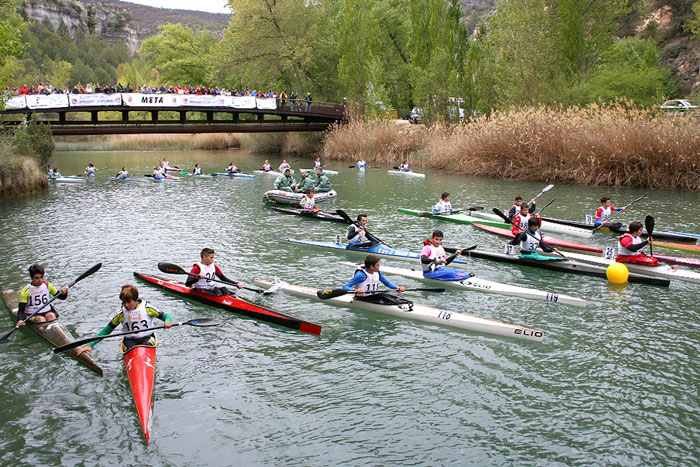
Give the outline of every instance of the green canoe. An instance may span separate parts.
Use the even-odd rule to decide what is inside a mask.
[[[461,212],[459,213],[447,215],[435,215],[430,212],[399,208],[398,212],[415,216],[443,220],[456,223],[468,225],[474,223],[479,223],[485,225],[502,228],[509,228],[512,226],[503,222],[499,222],[472,216]]]

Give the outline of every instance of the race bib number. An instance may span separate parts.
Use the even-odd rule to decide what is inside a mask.
[[[509,243],[505,243],[507,244],[504,244],[504,253],[507,255],[512,255],[516,253],[515,250],[515,246]]]
[[[336,234],[335,241],[335,243],[340,244],[341,242],[341,236],[340,234]]]
[[[609,259],[611,260],[615,258],[615,248],[611,247],[606,247],[603,252],[603,256],[605,259]]]
[[[585,223],[589,225],[593,225],[594,223],[593,216],[591,215],[586,215],[585,218]]]

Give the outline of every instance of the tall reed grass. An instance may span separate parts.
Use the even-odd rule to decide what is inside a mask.
[[[427,167],[456,173],[507,179],[532,180],[588,186],[619,186],[700,191],[700,116],[675,117],[636,107],[630,103],[622,103],[560,109],[534,107],[504,112],[495,112],[490,116],[483,116],[468,123],[449,126],[399,126],[390,122],[357,120],[335,128],[327,135],[323,152],[324,159],[342,159],[355,160],[361,157],[370,163],[395,165],[407,158],[413,167]]]
[[[0,200],[35,193],[48,187],[48,182],[47,178],[39,166],[38,160],[34,157],[20,156],[13,153],[11,146],[3,139],[0,143]]]
[[[322,145],[323,134],[314,132],[306,133],[289,132],[287,133],[249,133],[241,135],[241,148],[248,150],[253,153],[260,154],[280,154],[286,156],[309,156],[317,154],[320,150]]]
[[[68,151],[77,150],[119,151],[132,150],[162,150],[167,151],[204,149],[205,150],[214,150],[240,148],[240,134],[216,134],[164,134],[118,135],[79,137],[56,137],[56,150],[64,150]]]

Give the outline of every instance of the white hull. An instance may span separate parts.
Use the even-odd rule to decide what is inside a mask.
[[[282,175],[282,173],[275,171],[267,171],[259,170],[255,170],[252,172],[265,175],[278,176]]]
[[[553,303],[573,305],[576,306],[586,306],[587,302],[582,299],[563,294],[559,294],[555,293],[504,284],[474,277],[461,281],[445,281],[430,279],[423,277],[422,271],[393,267],[382,265],[380,270],[386,274],[394,274],[429,283],[435,286],[439,286],[453,287],[472,291],[517,297],[528,299],[541,300]],[[356,267],[355,263],[341,262],[341,264],[348,265]]]
[[[590,230],[544,221],[542,223],[541,230],[545,232],[570,235],[582,238],[591,238],[594,233]],[[469,211],[469,215],[480,218],[502,222],[504,222],[502,218],[494,214],[478,211]]]
[[[433,307],[413,303],[412,309],[401,305],[381,305],[358,300],[354,300],[354,295],[350,294],[326,300],[319,299],[317,295],[318,289],[293,285],[285,283],[277,284],[267,281],[255,280],[256,285],[264,288],[268,288],[279,284],[279,288],[294,295],[328,303],[332,305],[359,309],[436,324],[472,331],[539,342],[543,339],[543,331],[477,317],[461,313],[441,310]]]
[[[409,176],[414,177],[425,178],[425,174],[415,172],[411,171],[387,170],[389,174],[396,174]]]
[[[336,175],[339,173],[338,171],[326,169],[324,167],[323,172],[324,173],[330,175]],[[316,173],[315,170],[316,169],[301,169],[299,170],[304,170],[310,173]]]
[[[263,200],[266,202],[271,202],[294,205],[299,203],[303,197],[303,193],[297,193],[280,190],[271,190],[263,193]],[[330,200],[337,197],[337,193],[334,189],[327,192],[319,192],[315,193],[314,199],[316,203]]]
[[[57,183],[80,183],[85,181],[86,180],[81,178],[67,177],[59,177],[57,178],[49,179],[49,181]]]
[[[694,272],[663,264],[659,266],[648,266],[629,263],[623,263],[628,268],[630,272],[635,272],[646,275],[673,280],[681,280],[696,283],[700,283],[700,273]],[[571,253],[566,253],[567,257],[584,262],[608,266],[615,261],[606,258],[581,254]]]

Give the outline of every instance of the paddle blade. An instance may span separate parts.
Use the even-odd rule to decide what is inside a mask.
[[[343,218],[347,223],[352,224],[353,222],[349,215],[343,210],[339,209],[335,211],[335,213]]]
[[[420,212],[418,215],[418,217],[432,217],[433,215],[433,213],[431,212]]]
[[[478,206],[474,206],[476,207],[469,207],[465,209],[468,211],[483,211],[484,209],[485,208]]]
[[[332,289],[318,290],[317,293],[318,298],[324,300],[330,299],[344,295],[348,294],[349,292],[341,288],[342,289]]]
[[[157,266],[160,271],[171,274],[187,274],[187,272],[179,266],[171,263],[163,262],[159,262]]]
[[[284,284],[283,282],[276,279],[272,286],[268,289],[263,292],[263,295],[270,295],[276,293],[279,288]]]
[[[10,336],[17,328],[18,327],[13,327],[11,330],[4,333],[0,335],[0,342],[7,340]]]
[[[652,235],[654,228],[655,222],[654,218],[650,215],[645,216],[645,227],[647,231],[648,235]]]
[[[198,319],[193,319],[181,324],[186,325],[200,327],[206,327],[217,326],[222,325],[222,322],[209,318],[196,318]]]
[[[508,223],[512,223],[511,222],[508,218],[502,211],[497,208],[493,208],[492,211]]]

